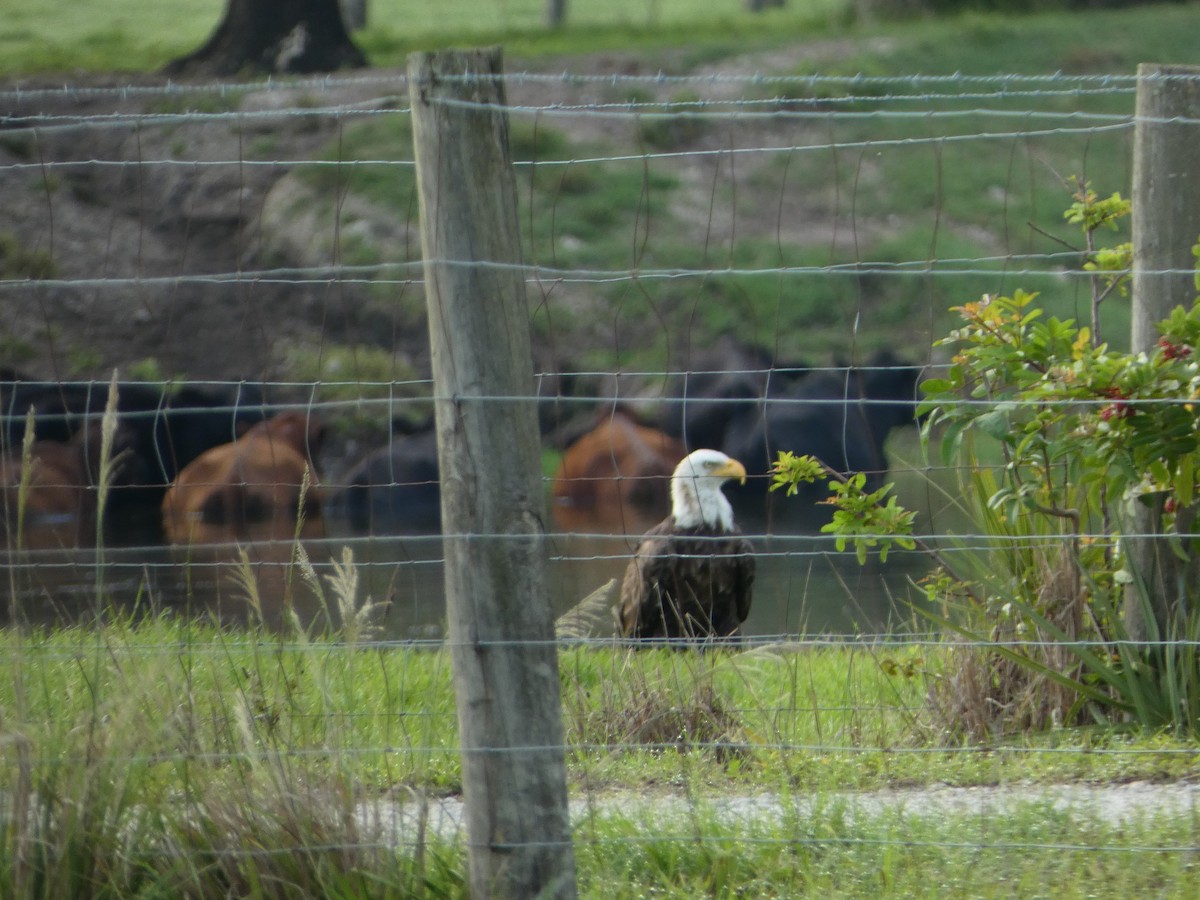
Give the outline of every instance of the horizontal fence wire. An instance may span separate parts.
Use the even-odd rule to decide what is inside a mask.
[[[744,636],[740,645],[749,650],[799,651],[836,649],[845,650],[906,647],[936,649],[947,646],[943,636],[926,632],[887,631],[874,634],[860,633],[810,635],[789,634]],[[549,646],[592,647],[598,649],[637,648],[649,645],[669,646],[673,642],[668,639],[639,639],[607,637],[540,640],[488,640],[457,642],[447,639],[364,639],[356,645],[361,649],[384,651],[393,650],[438,650],[458,647]],[[954,650],[1004,648],[1027,651],[1068,645],[1084,649],[1183,648],[1200,646],[1200,639],[1141,640],[1123,639],[1075,639],[1064,641],[1047,639],[962,637],[954,641]],[[190,655],[224,657],[234,650],[241,652],[250,650],[235,640],[224,642],[198,637],[187,641],[164,644],[139,643],[126,651],[110,648],[115,653],[124,652],[175,657],[185,650]],[[346,646],[341,639],[315,637],[298,642],[289,640],[286,636],[276,636],[270,645],[273,651],[303,655],[337,654]],[[26,653],[40,657],[70,660],[77,656],[79,647],[27,644],[7,654]]]

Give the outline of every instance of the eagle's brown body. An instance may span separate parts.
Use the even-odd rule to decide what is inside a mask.
[[[623,637],[643,639],[680,639],[694,641],[737,638],[750,609],[755,568],[752,545],[734,525],[728,503],[720,491],[720,485],[731,478],[745,478],[742,465],[713,450],[699,450],[683,460],[672,477],[673,513],[647,533],[626,571],[622,586],[619,614]]]
[[[622,632],[626,637],[707,639],[736,637],[749,612],[755,569],[752,545],[738,532],[720,533],[708,526],[680,530],[672,517],[668,517],[646,535],[624,576],[620,614]]]

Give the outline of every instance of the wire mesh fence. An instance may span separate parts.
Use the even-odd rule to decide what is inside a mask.
[[[1116,540],[1102,528],[1016,536],[979,528],[963,497],[972,464],[927,454],[918,438],[918,384],[951,363],[934,344],[957,324],[951,307],[1025,288],[1056,316],[1091,317],[1085,246],[1062,215],[1080,178],[1108,193],[1129,183],[1135,79],[1123,76],[777,77],[713,69],[687,78],[575,72],[504,75],[534,356],[528,395],[543,434],[544,547],[553,609],[563,623],[589,597],[599,611],[559,643],[578,846],[670,841],[720,847],[722,842],[1031,853],[1121,853],[1191,866],[1194,833],[1139,833],[1131,844],[1069,830],[1040,843],[971,828],[957,836],[906,821],[906,803],[971,827],[1041,801],[1095,812],[1096,796],[858,793],[910,777],[932,755],[961,784],[1016,779],[1022,758],[1078,773],[1192,772],[1194,749],[1109,740],[1099,747],[1030,739],[965,740],[927,681],[948,683],[948,658],[1001,647],[1033,652],[1049,642],[1009,629],[948,645],[926,585],[938,554],[985,557],[997,547],[1041,552],[1077,538],[1099,548]],[[407,83],[400,75],[268,82],[5,91],[0,163],[10,219],[0,239],[4,377],[5,612],[9,623],[63,623],[185,611],[274,628],[269,646],[230,637],[8,636],[5,658],[46,685],[47,703],[12,690],[29,723],[52,715],[50,697],[105,683],[136,696],[139,678],[178,703],[138,711],[111,700],[141,740],[119,745],[114,763],[139,770],[242,767],[248,772],[342,772],[397,797],[363,802],[335,776],[320,802],[355,825],[309,850],[370,851],[460,834],[453,804],[427,800],[456,781],[457,742],[448,670],[436,442],[425,295]],[[729,492],[758,562],[755,597],[739,654],[640,665],[610,612],[640,536],[668,512],[664,479],[685,449],[724,447],[750,470],[746,493]],[[292,479],[268,513],[243,495],[188,514],[230,529],[200,546],[169,539],[161,519],[169,486],[201,452],[242,438],[280,412],[297,410],[322,427],[297,445],[317,477]],[[816,438],[837,469],[871,471],[917,513],[918,545],[861,564],[821,530],[827,506],[767,493],[772,453]],[[29,459],[51,460],[44,447],[22,444],[30,404],[38,440],[72,448],[76,491],[63,508],[31,488]],[[765,797],[706,796],[704,780],[741,769],[784,773]],[[673,786],[681,801],[606,796],[617,780],[631,777],[629,758]],[[569,479],[564,467],[585,436],[615,426],[654,431],[623,458],[611,433]],[[1183,787],[1120,803],[1120,817],[1170,807],[1194,821],[1194,793]],[[1116,347],[1128,345],[1129,308],[1109,301],[1092,327]],[[103,440],[118,463],[97,518],[96,451]],[[650,819],[651,832],[596,829],[597,811]],[[789,447],[771,445],[760,428],[795,411]],[[100,435],[111,371],[118,375],[117,430]],[[305,495],[314,532],[293,541]],[[503,546],[510,534],[469,534],[460,539]],[[72,742],[48,725],[41,738],[49,748]],[[1108,654],[1114,642],[1078,639],[1077,647]],[[107,705],[69,707],[75,725]],[[837,829],[806,831],[836,808]],[[224,694],[191,687],[198,677],[223,685]],[[283,839],[250,855],[293,851]],[[238,531],[251,518],[272,528]]]
[[[718,379],[784,383],[799,374],[836,375],[851,364],[872,372],[872,354],[886,346],[905,364],[937,365],[929,346],[950,327],[949,306],[1020,285],[1041,289],[1050,308],[1082,314],[1080,252],[1059,222],[1069,174],[1103,172],[1119,187],[1127,170],[1133,79],[1122,77],[773,77],[716,71],[688,77],[518,73],[507,77],[536,346],[536,394],[544,431],[559,448],[607,406],[626,403],[654,424],[667,426],[664,399],[689,397],[731,417],[754,404],[712,391]],[[7,179],[36,199],[20,211],[11,276],[4,285],[13,359],[37,359],[42,379],[69,380],[75,371],[200,376],[217,392],[249,378],[257,389],[256,410],[298,404],[336,423],[333,443],[320,462],[324,485],[334,495],[360,473],[352,465],[377,449],[378,494],[401,485],[397,455],[420,441],[388,430],[428,431],[430,386],[404,79],[373,77],[283,83],[15,91],[9,95]],[[923,464],[910,427],[895,434],[896,478],[913,480],[913,502],[931,504],[924,531],[935,534],[945,506],[928,486],[949,473]],[[100,229],[78,199],[93,190],[123,198]],[[370,498],[389,532],[410,530],[384,499]],[[756,391],[762,409],[793,399],[771,387]],[[6,437],[15,451],[23,410],[12,407]],[[610,538],[605,549],[558,553],[589,558],[623,554]],[[1124,311],[1113,304],[1111,340],[1124,341]],[[765,633],[794,630],[799,621],[786,617],[763,624]],[[636,534],[659,518],[657,510],[617,531]],[[581,523],[572,534],[612,531]],[[809,407],[841,400],[806,396]],[[91,240],[87,254],[62,250]],[[403,477],[415,490],[432,479]]]

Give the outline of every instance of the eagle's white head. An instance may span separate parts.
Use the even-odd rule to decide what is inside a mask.
[[[744,484],[747,472],[741,463],[721,452],[710,449],[699,449],[686,456],[675,469],[671,481],[672,514],[680,528],[693,528],[703,524],[725,531],[733,530],[733,513],[731,505],[720,489],[727,480],[735,479]]]

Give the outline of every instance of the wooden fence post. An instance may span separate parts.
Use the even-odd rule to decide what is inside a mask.
[[[1200,68],[1141,64],[1138,69],[1132,196],[1133,268],[1133,313],[1131,351],[1152,351],[1160,336],[1156,326],[1175,306],[1190,306],[1197,294],[1193,276],[1196,263],[1191,251],[1200,234],[1200,112]],[[1130,638],[1137,640],[1167,639],[1172,634],[1175,615],[1200,593],[1196,559],[1180,561],[1165,540],[1152,536],[1160,531],[1163,499],[1159,497],[1148,506],[1137,508],[1128,527],[1132,536],[1124,541],[1128,570],[1135,576],[1125,593],[1125,619]],[[1179,511],[1177,522],[1183,531],[1194,521],[1196,509]]]
[[[543,496],[527,304],[521,254],[499,49],[414,53],[408,68],[433,371],[441,489],[446,594],[462,759],[472,897],[575,897],[575,867],[568,812],[560,692],[552,612],[545,586]]]

